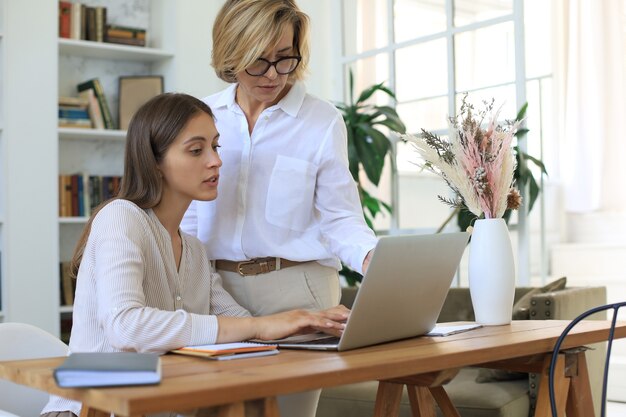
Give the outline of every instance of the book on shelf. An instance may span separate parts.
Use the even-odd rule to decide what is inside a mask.
[[[85,5],[77,2],[73,2],[75,3],[71,3],[70,22],[70,38],[78,40],[85,39],[86,25],[86,20]]]
[[[92,122],[88,110],[88,103],[85,99],[78,97],[59,97],[58,104],[58,127],[85,128],[92,128]]]
[[[86,109],[90,103],[87,99],[80,96],[79,97],[65,96],[60,96],[58,100],[59,107],[73,108]]]
[[[100,81],[98,78],[93,78],[77,85],[77,89],[79,93],[89,89],[93,89],[99,105],[104,121],[104,125],[106,129],[114,129],[115,127],[112,117],[111,113],[105,93]]]
[[[86,16],[86,40],[92,41],[96,41],[96,11],[95,7],[87,6],[85,10]]]
[[[58,113],[58,118],[77,119],[89,119],[89,114],[87,108],[81,108],[71,107],[59,106]]]
[[[106,7],[100,6],[95,7],[96,23],[96,42],[104,42],[106,38],[107,16],[107,11]]]
[[[273,355],[278,353],[277,345],[255,343],[251,342],[241,342],[237,343],[210,344],[187,346],[170,351],[173,353],[194,356],[198,356],[207,358],[220,360]]]
[[[68,1],[59,1],[59,38],[71,38],[71,23],[72,3]]]
[[[59,182],[58,180],[59,186],[59,217],[63,217],[67,216],[69,211],[67,207],[68,201],[66,193],[66,175],[59,175]]]
[[[103,42],[105,38],[106,18],[107,14],[106,7],[100,6],[91,7],[89,6],[85,8],[86,18],[86,40],[98,42]]]
[[[133,27],[117,25],[107,25],[106,32],[106,42],[138,46],[146,46],[146,30],[142,28]]]
[[[158,384],[161,380],[161,367],[160,358],[157,354],[149,353],[125,352],[80,352],[71,353],[59,367],[55,368],[53,374],[58,387],[67,388],[140,385],[151,385]]]
[[[146,43],[145,39],[141,39],[122,37],[118,37],[108,36],[106,42],[115,44],[135,46],[143,47],[147,44]]]
[[[87,118],[86,119],[68,118],[58,118],[58,127],[65,128],[77,128],[92,129],[92,124],[91,119]]]
[[[59,176],[59,217],[86,217],[90,216],[94,209],[103,202],[115,197],[119,191],[121,180],[121,176],[96,176],[85,173],[77,173],[66,175],[63,174]]]
[[[126,26],[110,24],[107,27],[107,36],[142,39],[146,39],[146,29],[135,27]]]
[[[87,110],[92,123],[93,128],[98,129],[104,129],[105,127],[104,121],[98,100],[95,93],[94,89],[90,88],[79,92],[79,96],[88,102]]]

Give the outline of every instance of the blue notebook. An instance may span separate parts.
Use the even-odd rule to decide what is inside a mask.
[[[158,384],[161,380],[161,368],[159,355],[150,353],[122,352],[91,352],[87,353],[71,353],[61,365],[55,369],[53,374],[58,386],[64,388],[92,387],[115,386],[146,385]]]

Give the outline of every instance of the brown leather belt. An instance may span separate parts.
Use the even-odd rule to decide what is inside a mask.
[[[251,276],[270,272],[286,268],[305,263],[305,262],[292,261],[283,258],[269,257],[240,261],[218,260],[215,261],[215,268],[218,270],[222,270],[239,273],[242,276]]]

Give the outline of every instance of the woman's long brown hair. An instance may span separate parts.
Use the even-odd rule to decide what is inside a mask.
[[[84,228],[76,246],[70,266],[70,275],[76,279],[85,247],[91,231],[91,224],[101,208],[116,198],[128,200],[145,209],[156,206],[160,202],[162,191],[162,181],[158,168],[167,150],[192,117],[203,111],[213,118],[211,110],[205,103],[187,94],[175,93],[164,93],[153,98],[139,108],[129,123],[126,139],[124,171],[119,192],[117,196],[99,205],[93,212]]]

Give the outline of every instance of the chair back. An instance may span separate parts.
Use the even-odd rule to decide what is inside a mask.
[[[575,318],[565,329],[557,340],[554,347],[549,372],[549,392],[550,404],[553,417],[558,417],[554,386],[554,376],[558,355],[563,342],[571,330],[581,321],[590,316],[603,311],[613,310],[613,315],[607,341],[607,347],[606,356],[603,373],[602,385],[601,408],[601,417],[606,417],[606,399],[609,365],[612,345],[619,308],[626,306],[626,302],[619,302],[595,307],[584,312]]]
[[[41,329],[32,325],[21,323],[0,323],[0,361],[16,360],[66,356],[68,348],[61,340]],[[50,397],[46,392],[40,391],[0,379],[0,416],[8,414],[3,414],[3,410],[21,417],[37,417]]]

